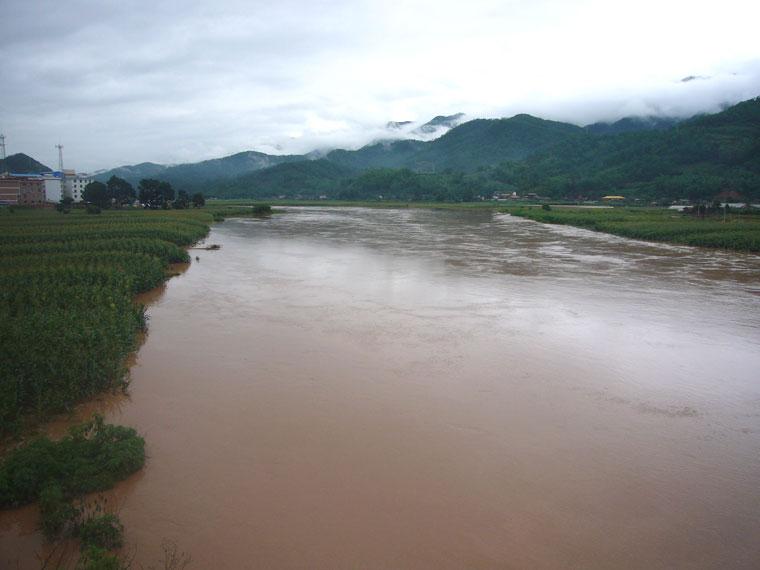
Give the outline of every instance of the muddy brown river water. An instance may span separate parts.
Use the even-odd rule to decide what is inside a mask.
[[[106,399],[86,407],[104,409],[110,421],[134,426],[146,437],[149,459],[143,471],[113,490],[137,566],[157,563],[162,540],[173,540],[194,559],[191,568],[324,569],[581,569],[760,568],[760,257],[632,241],[573,228],[548,226],[491,212],[309,208],[262,220],[231,220],[215,226],[207,242],[222,244],[222,250],[193,252],[201,258],[153,296],[148,337],[137,355],[129,398]],[[34,508],[0,513],[0,565],[35,569],[34,554],[41,546]]]

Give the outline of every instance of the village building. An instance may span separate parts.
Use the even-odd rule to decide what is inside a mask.
[[[46,201],[52,203],[59,203],[64,196],[63,181],[62,174],[59,172],[54,172],[52,173],[44,173],[42,177],[45,187]]]
[[[45,184],[41,177],[36,175],[32,176],[26,175],[8,175],[0,177],[0,204],[7,205],[30,206],[43,206],[45,202]]]
[[[75,203],[82,202],[84,189],[89,184],[94,181],[93,177],[86,174],[78,174],[73,170],[63,170],[63,190],[64,194],[72,198]]]

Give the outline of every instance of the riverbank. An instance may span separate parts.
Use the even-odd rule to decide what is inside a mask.
[[[676,212],[668,209],[636,208],[586,209],[578,208],[545,208],[537,206],[504,208],[503,212],[545,223],[569,225],[634,239],[749,252],[760,252],[760,214],[735,210],[727,212],[718,211],[703,217]]]
[[[271,203],[276,206],[331,207],[358,207],[383,209],[489,210],[502,212],[544,223],[569,225],[634,239],[749,252],[760,252],[760,213],[739,210],[714,212],[704,217],[693,216],[665,208],[594,206],[578,206],[572,202],[548,205],[525,204],[509,205],[502,201],[464,202],[451,203],[441,202],[353,201],[319,200],[276,200]],[[219,209],[228,208],[233,212],[240,209],[255,207],[256,202],[241,200],[220,200],[209,202]]]
[[[15,508],[39,501],[42,527],[48,539],[56,543],[76,537],[83,546],[79,564],[84,568],[118,560],[111,552],[121,546],[121,525],[115,513],[92,513],[83,495],[107,489],[141,468],[145,462],[144,441],[133,429],[106,424],[97,416],[74,428],[59,441],[32,435],[52,418],[101,393],[126,391],[129,383],[128,363],[147,327],[144,305],[134,301],[137,295],[152,290],[172,276],[171,265],[191,261],[184,248],[206,236],[212,223],[227,211],[169,211],[119,210],[93,215],[77,208],[66,214],[50,210],[17,209],[0,211],[0,337],[4,338],[0,351],[0,436],[6,449],[0,462],[0,508]],[[94,526],[96,533],[108,535],[108,541],[88,540]]]

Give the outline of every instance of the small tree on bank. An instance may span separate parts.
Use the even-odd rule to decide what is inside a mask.
[[[205,206],[205,199],[203,193],[199,192],[196,193],[192,195],[192,202],[194,207],[199,208]]]

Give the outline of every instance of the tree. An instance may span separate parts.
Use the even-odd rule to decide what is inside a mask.
[[[174,196],[174,190],[168,182],[160,181],[153,179],[141,179],[138,186],[139,196],[140,202],[149,208],[154,209],[162,208],[167,206],[169,201],[173,200]]]
[[[64,196],[60,199],[59,203],[55,205],[56,210],[62,213],[69,213],[71,208],[71,204],[73,203],[73,198],[69,196]]]
[[[101,182],[95,181],[86,185],[83,192],[82,197],[85,202],[89,204],[92,204],[101,208],[108,208],[111,204],[111,196],[105,184]]]
[[[188,194],[185,190],[179,190],[177,194],[177,198],[173,201],[173,207],[176,209],[184,209],[188,208],[190,200]]]
[[[205,205],[205,199],[203,193],[199,192],[193,194],[192,199],[193,206],[197,208],[202,207]]]
[[[173,201],[175,197],[175,192],[170,183],[162,181],[159,184],[159,189],[164,204]]]
[[[136,196],[133,186],[126,180],[112,175],[111,178],[106,182],[107,189],[117,205],[127,204],[133,202]]]

